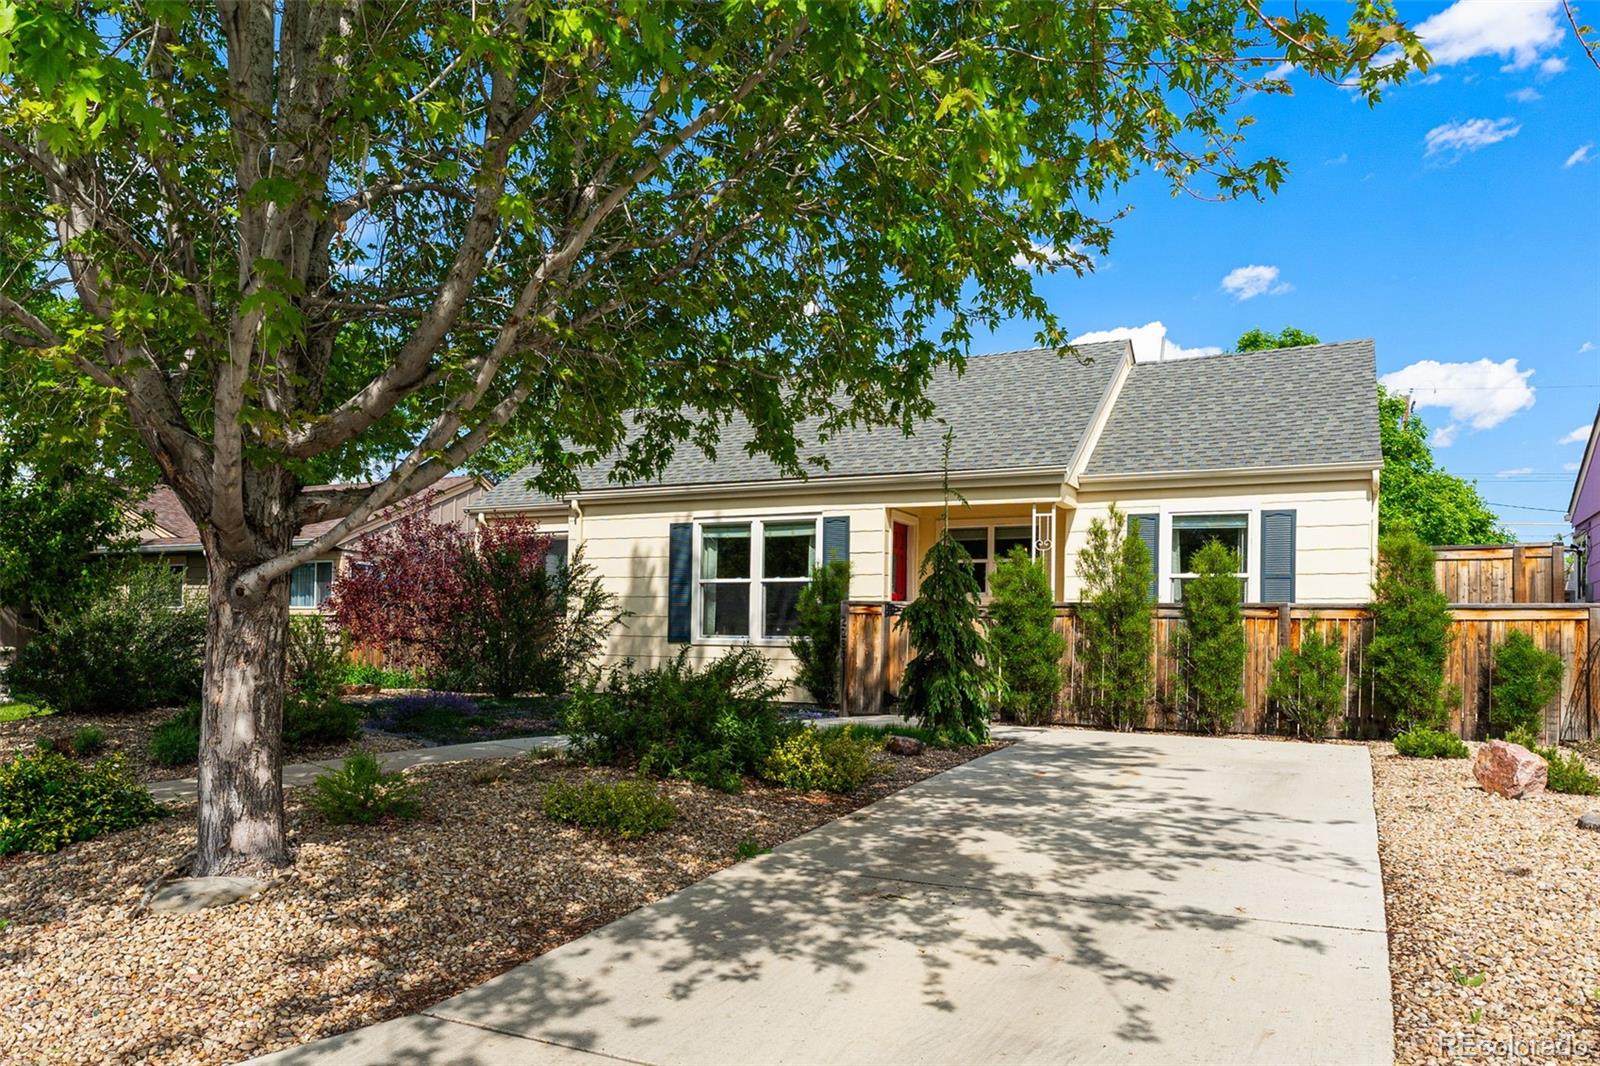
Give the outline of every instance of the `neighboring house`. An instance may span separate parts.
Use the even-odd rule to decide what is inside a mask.
[[[1244,565],[1240,577],[1248,600],[1354,604],[1368,600],[1377,552],[1379,449],[1374,344],[1364,341],[1136,365],[1127,341],[1079,345],[1076,358],[1038,349],[971,358],[963,376],[941,369],[927,388],[937,417],[908,438],[893,430],[847,430],[802,455],[826,454],[829,470],[796,480],[745,449],[750,427],[738,418],[724,429],[716,461],[684,444],[657,481],[614,483],[607,463],[583,471],[576,495],[556,500],[529,488],[530,471],[519,472],[468,508],[486,522],[507,514],[529,515],[584,554],[632,617],[610,640],[607,659],[653,666],[688,644],[699,661],[746,642],[766,649],[785,677],[794,669],[787,645],[797,597],[813,564],[832,557],[851,560],[851,598],[902,602],[915,598],[922,555],[938,536],[942,516],[941,461],[945,424],[954,430],[949,482],[966,501],[949,506],[951,532],[967,548],[983,586],[995,560],[1017,546],[1045,559],[1059,600],[1079,598],[1075,563],[1091,522],[1117,503],[1155,556],[1154,594],[1163,602],[1180,599],[1195,549],[1214,536],[1239,549]]]
[[[1596,455],[1600,440],[1600,410],[1591,426],[1583,457],[1578,469],[1566,516],[1573,529],[1572,545],[1576,558],[1574,581],[1575,600],[1592,603],[1600,600],[1600,566],[1592,565],[1592,549],[1600,538],[1600,470],[1597,466]]]
[[[139,531],[136,551],[183,575],[186,595],[204,597],[208,578],[198,530],[170,488],[162,485],[145,498],[136,509],[146,526]],[[328,598],[335,573],[355,557],[356,544],[365,536],[390,526],[428,495],[422,492],[388,508],[343,538],[337,547],[318,559],[298,566],[290,576],[290,611],[303,613],[320,610]],[[476,477],[460,476],[443,479],[431,488],[430,515],[434,521],[454,523],[468,528],[476,524],[466,509],[488,489],[488,483]],[[336,519],[304,526],[294,542],[298,545],[310,542],[337,524]]]

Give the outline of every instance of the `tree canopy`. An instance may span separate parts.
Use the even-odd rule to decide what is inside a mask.
[[[1429,443],[1427,426],[1419,416],[1409,410],[1408,398],[1379,387],[1379,425],[1384,463],[1380,483],[1380,531],[1385,533],[1409,530],[1429,545],[1501,543],[1514,540],[1479,492],[1475,483],[1438,468]]]
[[[922,391],[937,365],[960,365],[972,332],[1017,316],[1037,322],[1044,344],[1067,335],[1033,287],[1037,269],[1083,269],[1108,246],[1126,182],[1153,170],[1178,190],[1221,198],[1267,195],[1285,179],[1285,160],[1246,153],[1247,116],[1230,110],[1246,91],[1288,93],[1279,63],[1353,86],[1368,102],[1428,59],[1387,0],[1361,0],[1338,25],[1312,10],[1266,15],[1255,0],[943,4],[489,0],[463,5],[225,0],[213,6],[114,0],[22,5],[0,0],[0,232],[19,235],[0,274],[0,361],[52,374],[59,391],[111,401],[200,529],[211,573],[212,619],[202,751],[200,869],[220,873],[236,861],[286,862],[276,778],[287,576],[376,513],[458,469],[532,462],[540,489],[570,490],[575,466],[620,449],[619,475],[649,475],[682,443],[712,451],[728,418],[743,413],[756,429],[751,448],[798,473],[802,420],[816,439],[852,422],[907,426],[930,411]],[[363,483],[310,493],[303,486],[338,475]],[[303,523],[331,520],[322,535],[294,543]]]
[[[1235,351],[1248,352],[1319,344],[1320,340],[1317,336],[1292,326],[1285,326],[1276,334],[1260,328],[1254,328],[1243,333],[1236,342]]]

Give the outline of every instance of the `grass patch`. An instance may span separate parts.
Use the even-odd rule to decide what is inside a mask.
[[[0,722],[7,722],[47,716],[56,713],[52,710],[24,702],[14,701],[0,704]]]

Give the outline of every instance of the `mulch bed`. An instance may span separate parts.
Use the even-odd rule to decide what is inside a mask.
[[[1407,759],[1396,755],[1390,743],[1371,744],[1375,798],[1389,931],[1397,1064],[1418,1064],[1465,1059],[1541,1062],[1600,1058],[1600,834],[1575,828],[1580,813],[1600,810],[1600,798],[1547,793],[1530,799],[1506,800],[1479,789],[1472,776],[1470,760]]]
[[[194,776],[195,766],[166,767],[153,764],[148,759],[148,742],[151,732],[180,709],[172,708],[117,715],[54,714],[9,722],[0,722],[0,760],[7,760],[17,754],[34,750],[40,737],[52,738],[64,744],[80,728],[92,725],[104,731],[107,737],[106,748],[99,754],[83,761],[121,752],[131,774],[137,780],[146,783]],[[359,750],[382,752],[413,749],[420,746],[416,740],[365,729],[354,741],[286,753],[285,763],[305,763],[345,757]]]
[[[427,766],[408,771],[425,802],[423,820],[364,828],[328,826],[304,808],[304,789],[289,792],[289,821],[298,861],[265,894],[247,902],[190,915],[131,915],[145,885],[192,846],[194,804],[180,805],[170,819],[45,855],[0,859],[0,918],[11,923],[0,935],[0,1061],[226,1063],[409,1013],[452,995],[734,863],[742,841],[769,848],[913,783],[1004,745],[885,758],[890,769],[850,796],[795,792],[754,784],[732,796],[681,782],[662,783],[680,811],[672,829],[625,842],[549,820],[541,810],[542,787],[558,777],[618,778],[616,771],[576,767],[559,758]]]

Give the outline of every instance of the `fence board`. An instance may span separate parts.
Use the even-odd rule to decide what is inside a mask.
[[[1494,649],[1513,629],[1527,633],[1539,646],[1560,656],[1565,666],[1561,694],[1545,710],[1545,741],[1595,738],[1600,727],[1600,609],[1580,604],[1453,604],[1453,646],[1445,670],[1446,685],[1457,688],[1460,698],[1450,701],[1450,728],[1467,739],[1483,738],[1488,728]],[[1281,733],[1287,728],[1266,697],[1273,665],[1285,645],[1297,647],[1312,624],[1342,647],[1345,673],[1345,718],[1329,731],[1336,736],[1373,737],[1386,736],[1391,726],[1377,710],[1366,670],[1366,649],[1372,633],[1372,617],[1365,607],[1292,605],[1285,625],[1281,605],[1250,604],[1243,608],[1247,652],[1244,681],[1245,705],[1234,726],[1241,733]],[[844,607],[843,714],[876,714],[892,708],[911,651],[903,628],[885,614],[885,604],[853,601]],[[1181,728],[1176,638],[1182,626],[1180,609],[1164,604],[1153,610],[1152,696],[1142,723],[1143,728]],[[1067,640],[1063,658],[1063,685],[1055,703],[1054,721],[1063,724],[1097,725],[1090,712],[1094,679],[1085,676],[1075,605],[1057,605],[1056,627]]]
[[[1435,573],[1439,588],[1450,602],[1460,604],[1495,604],[1504,603],[1555,604],[1563,602],[1565,595],[1565,549],[1560,543],[1539,544],[1460,546],[1435,547]]]

